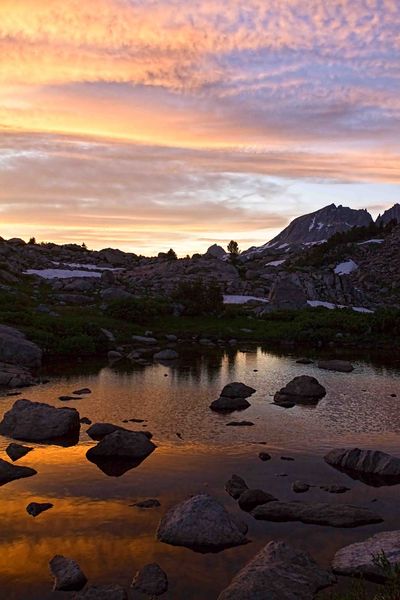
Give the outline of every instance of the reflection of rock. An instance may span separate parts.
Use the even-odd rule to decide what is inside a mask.
[[[27,467],[17,466],[0,459],[0,485],[3,485],[11,481],[35,475],[37,471],[31,468]]]
[[[249,407],[250,403],[244,398],[230,398],[221,396],[221,397],[211,403],[210,406],[211,410],[218,412],[232,412],[236,410],[243,410]]]
[[[291,381],[274,396],[274,400],[275,404],[296,403],[313,404],[318,402],[321,398],[325,396],[326,392],[325,388],[313,377],[303,375],[295,378]]]
[[[128,596],[126,591],[118,584],[109,584],[111,585],[93,586],[86,587],[83,591],[79,592],[73,596],[73,600],[128,600]]]
[[[252,515],[257,519],[271,521],[279,521],[283,522],[294,521],[323,525],[328,525],[334,527],[354,527],[369,524],[382,522],[383,520],[379,515],[365,508],[346,504],[307,503],[298,501],[294,502],[280,502],[278,501],[259,506],[252,511]]]
[[[132,583],[132,588],[141,593],[151,597],[163,595],[168,589],[168,580],[166,574],[157,563],[152,563],[147,565],[135,574]]]
[[[96,446],[89,449],[86,454],[88,460],[95,463],[105,474],[112,476],[119,476],[129,470],[138,466],[156,447],[148,438],[146,434],[142,432],[124,431],[118,430],[105,436]]]
[[[380,451],[364,450],[357,448],[345,449],[347,448],[333,449],[324,457],[326,462],[339,470],[344,472],[353,478],[358,479],[371,486],[393,485],[400,482],[400,459],[389,454]]]
[[[334,571],[340,575],[357,576],[361,576],[373,580],[384,580],[385,574],[379,566],[373,560],[373,558],[384,552],[386,558],[392,566],[400,563],[400,531],[391,531],[389,532],[382,532],[375,535],[362,542],[351,544],[341,549],[335,554],[332,565]]]
[[[6,448],[6,452],[10,458],[14,461],[15,461],[21,458],[34,449],[31,447],[26,446],[14,443],[10,443]]]
[[[242,493],[249,489],[245,481],[239,475],[233,474],[231,478],[225,485],[225,489],[232,498],[238,499]]]
[[[235,576],[229,586],[218,596],[218,600],[310,600],[317,591],[334,583],[335,577],[330,573],[320,568],[309,555],[294,548],[282,541],[271,541]]]
[[[87,582],[87,579],[76,561],[57,554],[49,561],[50,570],[55,579],[54,588],[55,591],[70,591],[79,590],[83,588]]]
[[[181,503],[170,509],[160,522],[157,533],[157,538],[161,541],[174,545],[187,547],[205,551],[216,551],[221,549],[246,543],[245,528],[234,520],[219,502],[207,494],[200,494]]]
[[[335,371],[348,373],[354,370],[353,365],[349,361],[333,359],[334,360],[323,360],[318,362],[317,365],[320,369]]]
[[[6,412],[0,425],[0,433],[13,438],[31,441],[42,441],[51,440],[59,438],[77,438],[79,435],[80,427],[79,414],[77,410],[73,408],[56,408],[47,404],[21,399],[16,401],[10,410]]]
[[[53,507],[53,503],[40,503],[32,502],[27,505],[26,510],[31,516],[35,517],[47,510],[48,510]]]

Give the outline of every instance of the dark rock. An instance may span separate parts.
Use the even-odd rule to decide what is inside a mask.
[[[223,389],[221,393],[221,397],[237,399],[238,398],[246,398],[250,396],[256,392],[255,389],[242,383],[238,382],[234,382],[226,385]]]
[[[82,589],[87,584],[87,579],[76,561],[57,554],[49,561],[50,570],[55,579],[54,587],[54,591],[73,591]]]
[[[365,508],[351,505],[343,504],[310,503],[302,502],[280,502],[278,501],[259,506],[252,511],[252,515],[257,519],[271,521],[280,521],[284,522],[293,521],[323,525],[328,525],[334,527],[354,527],[369,524],[382,522],[384,520],[380,516]]]
[[[334,583],[335,577],[330,573],[320,568],[308,554],[294,548],[282,541],[271,541],[235,576],[229,586],[218,596],[218,600],[311,600],[317,591]]]
[[[73,408],[56,408],[44,403],[34,402],[24,399],[20,399],[15,402],[13,406],[4,416],[0,424],[0,434],[18,439],[30,441],[43,441],[61,438],[77,438],[79,435],[80,427],[79,414],[77,410]]]
[[[28,467],[16,466],[0,458],[0,485],[3,485],[14,480],[32,476],[38,473],[33,469]]]
[[[131,506],[141,508],[146,508],[144,509],[160,507],[161,505],[158,499],[146,499],[146,500],[140,501],[129,506]]]
[[[313,364],[313,360],[306,358],[301,358],[296,360],[296,363],[301,364],[307,365],[312,364]]]
[[[119,352],[114,350],[110,350],[107,354],[108,360],[111,362],[115,362],[122,359],[123,357],[123,355]]]
[[[320,489],[329,493],[339,494],[344,493],[350,489],[351,488],[349,488],[345,486],[334,484],[330,484],[328,485],[324,485],[320,486]]]
[[[91,425],[92,423],[92,422],[89,418],[85,417],[84,417],[80,419],[80,423],[83,424]]]
[[[116,458],[143,459],[153,452],[156,447],[154,443],[149,440],[145,433],[129,431],[118,430],[105,436],[96,446],[89,449],[86,454],[89,459],[104,458]]]
[[[281,456],[280,459],[286,461],[294,461],[295,459],[291,457],[287,456]]]
[[[90,389],[88,388],[83,388],[75,391],[73,391],[73,395],[74,394],[79,396],[80,395],[90,394],[92,393]]]
[[[347,448],[341,448],[330,451],[324,458],[326,462],[337,469],[346,473],[355,479],[359,479],[372,486],[390,485],[395,484],[400,482],[400,459],[384,452],[371,450],[364,450],[357,448],[345,449]]]
[[[263,505],[267,503],[272,501],[276,501],[276,498],[270,494],[259,489],[250,489],[243,491],[238,500],[238,503],[241,509],[245,511],[249,512],[259,505]]]
[[[246,543],[245,532],[247,528],[235,521],[218,501],[206,494],[199,494],[188,499],[169,510],[160,522],[157,533],[157,537],[160,541],[174,545],[187,547],[205,551],[214,551]]]
[[[268,461],[272,458],[270,454],[266,452],[260,452],[258,456],[263,461]]]
[[[302,403],[306,404],[311,403],[317,403],[321,398],[325,396],[326,392],[325,388],[313,377],[303,375],[295,378],[274,395],[274,402],[280,404],[288,402],[291,403]]]
[[[47,510],[48,510],[54,506],[52,503],[40,503],[32,502],[27,505],[26,510],[31,516],[35,517],[39,515],[41,513]]]
[[[153,357],[156,360],[165,361],[174,360],[179,358],[179,354],[175,350],[169,349],[164,349],[166,350],[161,350],[161,351],[154,354]]]
[[[6,448],[6,452],[10,458],[14,461],[15,461],[26,455],[28,453],[33,450],[33,448],[14,443],[10,443]]]
[[[249,407],[250,403],[246,399],[242,398],[230,398],[221,396],[221,397],[214,401],[210,405],[210,409],[217,412],[232,412],[238,410],[243,410]]]
[[[86,587],[83,591],[79,592],[73,596],[73,600],[128,600],[128,596],[126,591],[120,585],[116,584],[109,584],[111,585],[93,586]]]
[[[321,369],[342,372],[346,373],[354,371],[353,365],[349,361],[339,360],[333,359],[335,360],[326,360],[318,361],[317,366]]]
[[[92,440],[98,441],[102,440],[105,436],[116,431],[128,431],[128,430],[120,426],[109,423],[95,423],[88,428],[87,433]]]
[[[245,481],[239,475],[233,474],[231,478],[225,485],[225,489],[231,497],[238,500],[242,493],[249,489]]]
[[[303,493],[307,492],[310,488],[310,486],[308,483],[300,481],[296,481],[292,484],[292,488],[293,492],[298,493]]]
[[[36,369],[41,366],[42,358],[42,351],[37,345],[30,341],[28,341],[23,333],[12,327],[0,325],[0,362]]]
[[[168,579],[166,574],[157,563],[152,563],[147,565],[137,572],[132,581],[132,588],[151,597],[159,596],[165,593],[168,589]]]
[[[58,398],[61,401],[66,402],[64,401],[79,400],[83,398],[76,396],[75,396],[63,395]]]
[[[243,420],[245,421],[233,421],[226,424],[226,426],[242,427],[247,426],[253,426],[254,424],[253,422],[247,421]]]

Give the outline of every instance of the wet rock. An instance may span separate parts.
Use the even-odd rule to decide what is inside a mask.
[[[179,358],[179,354],[175,350],[169,349],[164,349],[166,350],[161,350],[161,351],[154,354],[153,357],[156,360],[161,360],[165,361],[178,359]]]
[[[214,401],[210,405],[210,409],[217,412],[232,412],[236,410],[243,410],[249,407],[250,403],[244,398],[230,398],[221,396],[221,397]]]
[[[327,484],[329,485],[324,485],[320,486],[320,489],[329,493],[338,494],[344,493],[350,490],[348,489],[351,489],[347,487],[342,485],[332,484]]]
[[[38,473],[37,471],[31,468],[27,467],[17,466],[0,459],[0,485],[3,485],[14,480],[32,476]]]
[[[378,533],[362,542],[355,543],[347,546],[337,551],[333,559],[332,568],[337,574],[351,576],[361,576],[371,580],[379,581],[385,579],[385,575],[380,567],[373,562],[373,557],[378,555],[384,553],[386,558],[392,566],[400,563],[400,531],[382,532]]]
[[[244,421],[233,421],[226,424],[226,426],[241,427],[249,426],[253,426],[254,424],[253,422],[242,420]]]
[[[49,561],[50,570],[55,579],[54,587],[54,591],[70,591],[81,590],[87,582],[87,578],[86,577],[75,560],[60,555],[56,555]]]
[[[296,363],[306,365],[313,364],[313,360],[312,360],[308,358],[301,358],[296,360]]]
[[[73,596],[73,600],[128,600],[128,596],[126,591],[120,585],[116,584],[109,584],[111,585],[92,586],[86,587],[83,591],[79,592]]]
[[[263,505],[267,503],[272,501],[276,501],[276,498],[270,494],[259,489],[250,489],[243,491],[238,500],[238,503],[241,509],[245,511],[249,512],[258,506]]]
[[[30,441],[42,441],[51,440],[59,438],[78,438],[80,429],[80,419],[78,411],[73,408],[56,408],[44,403],[34,402],[24,399],[20,399],[15,402],[13,406],[4,416],[0,424],[0,434],[18,439]]]
[[[108,360],[111,362],[115,362],[122,359],[123,357],[122,353],[119,352],[114,350],[110,350],[107,354]]]
[[[326,392],[325,388],[313,377],[304,375],[295,378],[274,395],[274,403],[282,405],[294,403],[313,404],[318,402],[321,398],[325,396]]]
[[[325,461],[332,466],[348,474],[353,477],[375,486],[395,484],[400,482],[400,459],[384,452],[373,450],[364,450],[357,448],[345,449],[347,448],[339,448],[331,451],[324,457]]]
[[[33,448],[18,444],[14,443],[10,443],[6,448],[6,452],[10,458],[14,461],[15,461],[26,455],[28,453],[33,450]]]
[[[95,423],[88,428],[86,433],[88,434],[90,438],[96,441],[100,441],[106,436],[117,431],[128,431],[128,430],[120,426],[114,424],[108,423]]]
[[[250,396],[256,392],[255,389],[242,383],[238,382],[234,382],[226,385],[223,389],[221,393],[221,397],[237,399],[238,398],[246,398]]]
[[[147,499],[135,503],[129,506],[148,509],[151,508],[156,508],[161,506],[161,505],[158,499]]]
[[[91,394],[92,393],[90,389],[88,388],[83,388],[75,391],[73,391],[73,394],[80,396],[81,395]]]
[[[292,488],[293,492],[298,493],[303,493],[307,492],[310,488],[311,487],[308,483],[296,480],[292,485]]]
[[[246,482],[239,475],[233,474],[230,480],[227,481],[225,485],[225,489],[232,498],[237,499],[248,489]]]
[[[279,521],[284,522],[293,521],[337,527],[354,527],[369,524],[383,522],[382,517],[366,508],[345,504],[308,503],[299,501],[295,502],[280,502],[278,501],[259,506],[252,511],[252,515],[257,519],[271,521]]]
[[[346,373],[352,372],[354,369],[353,365],[348,361],[343,360],[339,360],[333,359],[335,360],[326,360],[318,361],[317,366],[321,369],[341,372]]]
[[[114,458],[143,459],[153,452],[156,447],[154,443],[149,440],[145,433],[141,432],[118,430],[105,436],[96,446],[89,449],[86,454],[88,459]]]
[[[89,418],[85,417],[84,417],[80,419],[80,423],[83,424],[91,425],[92,423],[92,422]]]
[[[63,395],[58,398],[59,400],[64,402],[74,400],[80,400],[83,398],[76,396]]]
[[[296,549],[282,541],[271,541],[235,576],[229,586],[218,596],[218,600],[311,600],[317,591],[334,583],[336,578],[330,573],[320,568],[314,561],[309,554]]]
[[[168,589],[168,579],[166,574],[157,563],[152,563],[147,565],[137,572],[132,581],[132,588],[151,597],[156,597],[165,593]]]
[[[213,551],[246,543],[245,531],[246,529],[243,525],[236,522],[219,502],[207,494],[201,494],[192,497],[169,510],[160,523],[157,533],[157,537],[160,541],[174,545],[183,546],[195,549],[209,550]]]
[[[21,366],[8,364],[0,362],[0,386],[2,387],[19,388],[28,387],[36,384],[37,380],[33,376],[29,369]],[[19,395],[21,392],[13,392],[12,395]]]
[[[272,458],[270,454],[266,452],[260,452],[258,456],[259,456],[260,460],[264,461],[268,461]]]
[[[54,506],[52,503],[40,503],[32,502],[27,505],[26,510],[31,516],[35,517],[47,510],[48,510]]]

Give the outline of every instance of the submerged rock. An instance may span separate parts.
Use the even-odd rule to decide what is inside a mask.
[[[373,450],[364,450],[357,448],[345,449],[347,448],[339,448],[331,451],[324,457],[325,461],[332,466],[348,474],[354,478],[359,479],[368,484],[375,486],[396,484],[400,482],[400,459],[384,452]]]
[[[24,456],[28,453],[34,449],[31,447],[26,446],[14,443],[10,443],[6,448],[6,452],[10,458],[14,461],[16,461]]]
[[[168,590],[168,579],[166,574],[157,563],[152,563],[147,565],[137,572],[132,581],[132,588],[151,597],[160,596]]]
[[[236,398],[246,398],[250,396],[256,392],[255,389],[240,382],[233,382],[226,385],[223,389],[221,393],[221,397],[238,399]]]
[[[89,458],[126,458],[141,459],[146,457],[153,452],[156,447],[143,432],[138,432],[118,430],[105,436],[96,446],[89,449],[85,455]]]
[[[250,403],[244,398],[231,398],[222,396],[210,404],[210,409],[217,412],[232,412],[236,410],[243,410],[249,407]]]
[[[117,584],[108,584],[110,585],[92,586],[86,587],[83,591],[79,592],[73,596],[73,600],[128,600],[128,596],[124,588]]]
[[[28,467],[17,466],[10,463],[0,458],[0,485],[3,485],[14,480],[32,476],[38,473],[36,470]]]
[[[369,524],[382,522],[384,518],[366,508],[345,504],[309,503],[297,501],[289,502],[282,502],[276,501],[257,507],[252,511],[252,515],[257,519],[261,520],[286,522],[293,521],[298,521],[306,523],[348,528]]]
[[[332,567],[335,572],[341,575],[354,576],[361,576],[371,580],[385,580],[385,573],[373,559],[379,555],[385,554],[385,557],[389,562],[393,566],[400,563],[400,531],[382,532],[378,533],[364,541],[348,545],[336,552],[333,560]]]
[[[274,395],[274,403],[282,405],[296,403],[312,404],[317,402],[326,395],[326,390],[314,377],[303,375],[295,378],[291,381],[283,388]]]
[[[161,505],[158,499],[147,499],[135,503],[129,506],[131,506],[140,508],[144,508],[146,509],[160,507]]]
[[[52,503],[40,503],[32,502],[27,505],[26,510],[31,516],[35,517],[47,510],[48,510],[54,506]]]
[[[244,491],[243,491],[238,500],[238,504],[242,510],[249,512],[258,506],[263,505],[269,502],[278,500],[274,496],[262,490],[258,489],[249,489]]]
[[[0,424],[0,434],[18,439],[32,441],[43,441],[61,438],[78,438],[80,429],[80,419],[78,411],[73,408],[56,408],[44,403],[34,402],[24,399],[20,399],[15,402],[13,406],[4,416]]]
[[[334,583],[336,577],[318,566],[309,554],[296,549],[282,541],[271,541],[235,576],[229,586],[218,596],[218,600],[311,600],[317,591]]]
[[[239,475],[233,474],[231,478],[225,485],[225,489],[232,498],[238,499],[242,493],[249,489],[245,481]]]
[[[177,505],[168,511],[161,521],[158,528],[157,537],[160,541],[174,545],[187,547],[195,549],[213,551],[246,543],[245,531],[247,528],[235,521],[218,501],[206,494],[199,494]]]
[[[354,369],[353,365],[349,361],[333,359],[334,360],[326,360],[318,361],[317,366],[321,369],[341,372],[348,373],[353,371]]]
[[[50,570],[55,579],[54,587],[54,591],[73,591],[82,589],[87,584],[87,578],[80,568],[79,564],[74,560],[60,555],[56,555],[49,561]]]

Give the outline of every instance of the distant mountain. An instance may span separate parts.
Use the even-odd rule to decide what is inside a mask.
[[[353,209],[339,205],[332,204],[316,211],[296,218],[278,235],[265,245],[258,248],[252,248],[247,251],[249,254],[261,252],[265,250],[283,250],[294,245],[310,245],[323,242],[336,233],[346,231],[355,227],[368,226],[374,221],[368,211],[364,209],[358,210]]]
[[[381,215],[379,215],[376,221],[377,224],[383,224],[385,225],[391,221],[395,220],[396,221],[400,224],[400,204],[398,203],[394,205],[394,206],[387,210]]]

